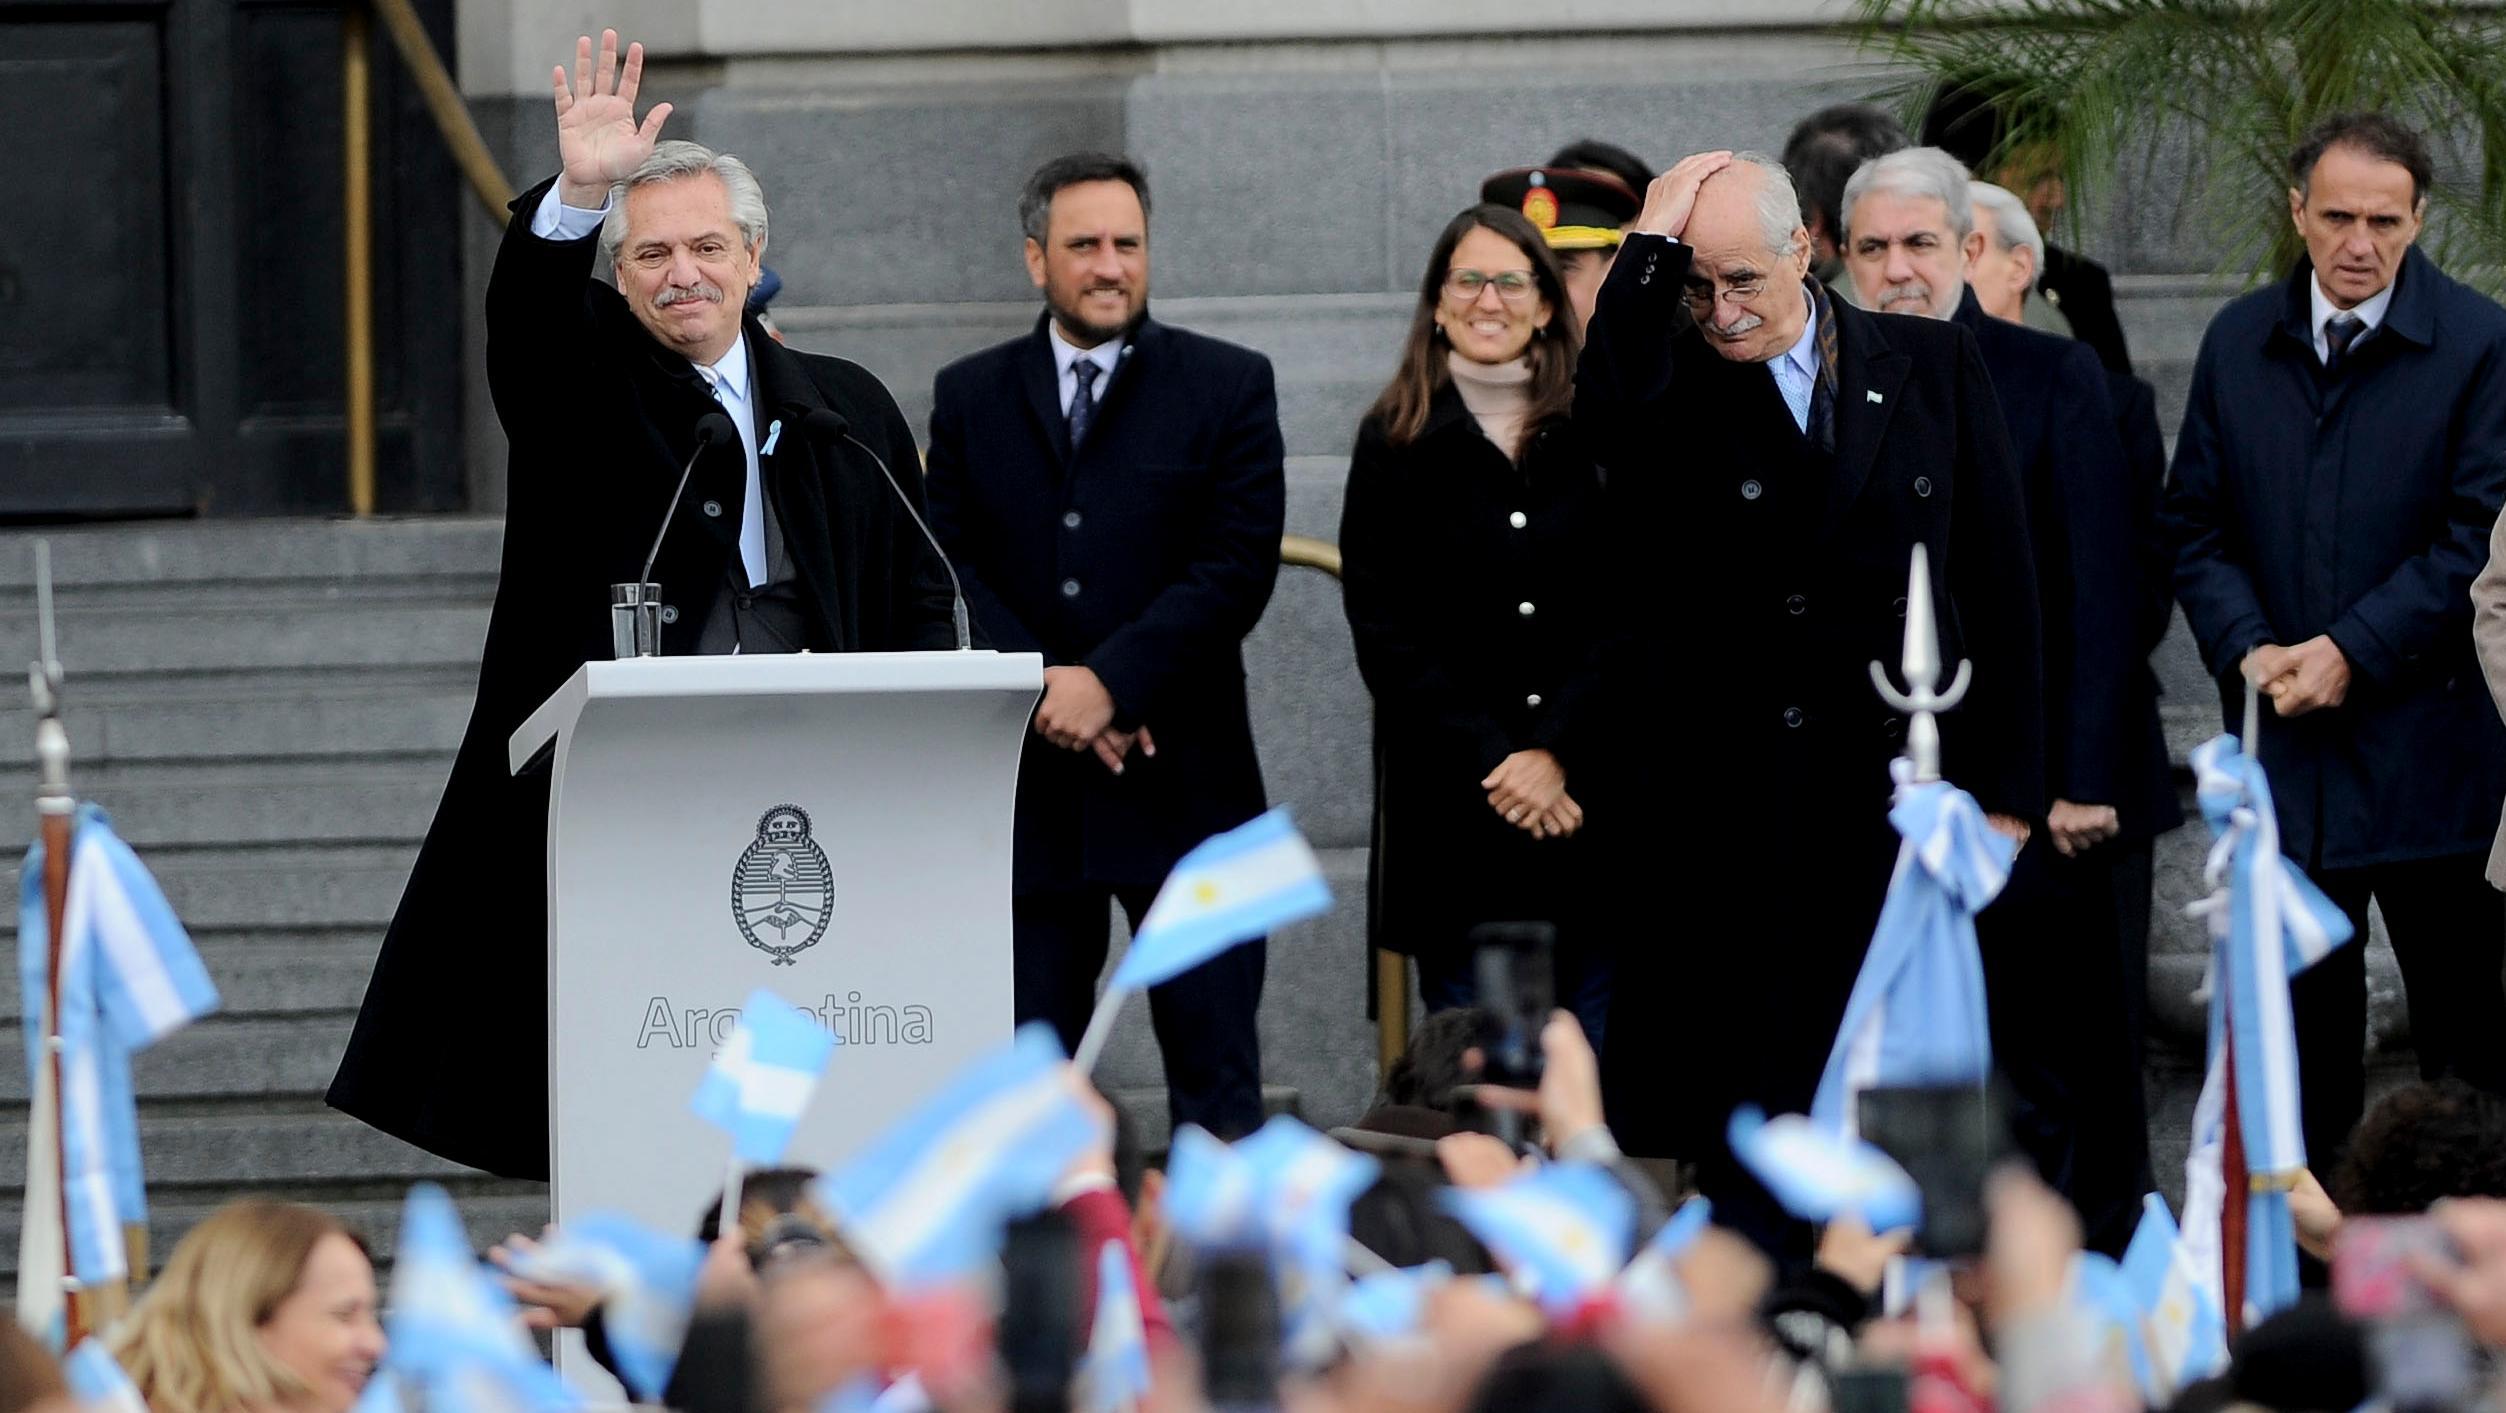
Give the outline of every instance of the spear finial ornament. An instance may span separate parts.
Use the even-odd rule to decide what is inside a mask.
[[[1940,739],[1935,715],[1959,705],[1969,686],[1972,664],[1962,658],[1947,689],[1937,691],[1942,665],[1926,547],[1919,542],[1913,547],[1906,601],[1904,644],[1900,666],[1907,690],[1897,690],[1880,661],[1870,662],[1869,671],[1876,690],[1893,709],[1910,715],[1905,753],[1913,768],[1913,784],[1940,781]]]

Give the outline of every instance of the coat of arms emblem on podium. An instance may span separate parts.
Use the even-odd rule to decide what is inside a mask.
[[[769,954],[776,965],[792,965],[797,954],[820,941],[830,922],[835,892],[830,864],[821,848],[812,840],[810,815],[797,805],[785,804],[768,809],[759,820],[756,839],[740,854],[731,881],[732,913],[740,931],[751,945]]]

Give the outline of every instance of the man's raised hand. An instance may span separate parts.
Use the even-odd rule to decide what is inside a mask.
[[[1690,155],[1650,183],[1633,231],[1681,239],[1705,180],[1729,166],[1734,156],[1728,149]]]
[[[641,43],[628,46],[622,73],[618,65],[618,36],[614,30],[603,30],[596,63],[591,38],[578,37],[575,68],[571,81],[562,65],[551,70],[561,159],[560,198],[567,205],[590,210],[605,204],[610,187],[630,174],[651,154],[672,105],[656,103],[639,126],[632,108],[640,86],[644,59]]]

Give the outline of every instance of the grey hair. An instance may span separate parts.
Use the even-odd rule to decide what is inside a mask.
[[[1877,192],[1908,199],[1931,198],[1944,203],[1954,239],[1961,241],[1973,231],[1972,184],[1966,168],[1954,156],[1937,147],[1915,147],[1889,153],[1864,163],[1847,182],[1842,208],[1846,234],[1849,239],[1855,210],[1863,196]]]
[[[1790,173],[1777,158],[1755,151],[1740,151],[1733,154],[1732,162],[1735,167],[1744,165],[1757,169],[1761,180],[1757,194],[1757,212],[1766,246],[1777,259],[1789,256],[1799,247],[1794,235],[1803,229],[1802,208]]]
[[[1994,217],[1995,241],[2004,252],[2024,246],[2033,252],[2035,268],[2041,273],[2045,262],[2045,242],[2039,228],[2022,200],[2002,186],[1978,181],[1970,185],[1971,201],[1976,208],[1990,210]]]
[[[721,180],[726,190],[731,215],[745,245],[753,249],[768,236],[768,211],[760,184],[748,166],[736,156],[717,152],[693,142],[673,140],[656,143],[653,152],[609,192],[609,207],[600,232],[600,251],[605,261],[614,264],[626,238],[626,196],[634,189],[651,184],[680,180],[710,172]]]

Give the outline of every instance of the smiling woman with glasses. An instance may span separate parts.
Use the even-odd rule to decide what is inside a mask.
[[[1374,697],[1379,789],[1371,883],[1375,945],[1413,955],[1430,1012],[1474,1004],[1472,930],[1485,923],[1547,923],[1557,928],[1557,995],[1599,1044],[1609,972],[1591,940],[1606,931],[1597,914],[1592,829],[1611,830],[1596,699],[1612,622],[1598,477],[1569,420],[1580,337],[1556,259],[1539,230],[1513,209],[1485,204],[1457,215],[1431,249],[1399,367],[1363,423],[1351,462],[1341,532],[1345,600],[1360,669]]]

